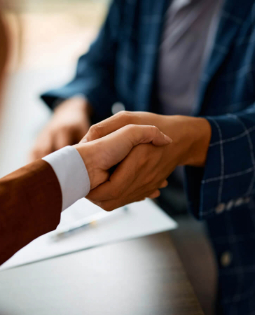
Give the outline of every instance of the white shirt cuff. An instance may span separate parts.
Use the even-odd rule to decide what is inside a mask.
[[[89,193],[90,189],[90,181],[86,167],[80,155],[76,149],[72,146],[68,146],[42,158],[51,165],[58,179],[61,188],[62,194],[62,211],[64,210],[80,199],[85,197]]]

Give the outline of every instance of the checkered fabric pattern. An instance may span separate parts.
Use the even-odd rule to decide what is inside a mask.
[[[190,210],[197,218],[206,220],[219,268],[219,294],[217,314],[236,315],[255,315],[255,162],[255,7],[254,0],[226,0],[221,12],[217,34],[208,63],[204,70],[201,80],[198,103],[193,115],[206,117],[212,126],[212,137],[205,168],[186,167],[186,187]],[[97,38],[88,52],[80,58],[75,78],[68,85],[43,95],[45,102],[53,109],[58,99],[65,99],[78,94],[86,95],[93,107],[98,121],[111,115],[112,103],[122,102],[127,110],[153,111],[157,100],[155,78],[159,44],[166,10],[170,4],[169,0],[114,0],[111,6],[106,20]]]

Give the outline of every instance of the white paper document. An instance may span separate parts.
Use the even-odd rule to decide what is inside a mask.
[[[111,213],[105,218],[86,228],[57,241],[52,238],[55,232],[51,232],[38,238],[22,249],[18,252],[0,268],[0,270],[30,263],[58,256],[85,249],[110,243],[144,236],[170,230],[176,228],[177,224],[167,215],[153,202],[148,199],[138,203],[134,203],[123,208],[118,209]],[[61,230],[66,226],[70,227],[78,221],[99,212],[104,211],[87,200],[83,199],[74,204],[73,206],[63,212],[61,218],[61,222],[56,231]]]

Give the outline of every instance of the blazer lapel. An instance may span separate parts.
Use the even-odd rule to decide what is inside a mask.
[[[212,48],[212,52],[210,56],[207,64],[205,68],[202,76],[199,94],[198,105],[195,110],[194,115],[198,115],[201,111],[204,104],[206,92],[209,85],[217,71],[227,56],[229,52],[230,47],[234,40],[236,35],[244,20],[246,18],[254,3],[254,0],[246,0],[241,2],[238,0],[226,0],[220,14],[220,19],[218,29],[216,36],[215,41]]]

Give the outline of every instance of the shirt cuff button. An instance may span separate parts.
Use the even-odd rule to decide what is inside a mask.
[[[226,207],[226,210],[231,210],[232,209],[234,205],[234,201],[232,200],[230,201],[229,201]]]
[[[231,264],[232,260],[232,254],[229,252],[224,252],[222,255],[220,260],[221,264],[223,267],[227,267]]]
[[[236,207],[240,206],[244,203],[244,199],[242,198],[240,198],[236,200],[235,205]]]
[[[215,212],[218,214],[222,213],[225,209],[225,205],[226,204],[222,203],[220,204],[216,207]]]

